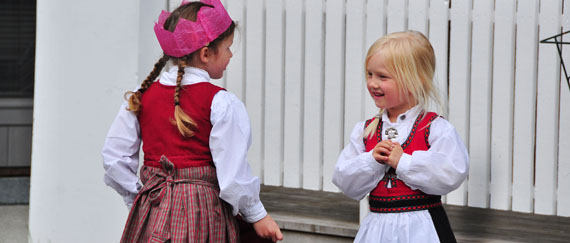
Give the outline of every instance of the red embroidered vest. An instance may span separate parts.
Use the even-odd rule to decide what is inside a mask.
[[[371,212],[384,212],[382,213],[413,211],[432,208],[441,205],[440,196],[430,195],[426,194],[419,190],[413,190],[397,177],[396,172],[392,167],[385,174],[383,178],[378,184],[370,193],[369,203]],[[405,153],[410,155],[415,151],[423,151],[428,150],[430,146],[428,141],[431,122],[439,116],[436,113],[430,112],[422,117],[423,113],[418,115],[408,136],[404,143],[401,145]],[[367,151],[372,150],[376,144],[382,141],[382,129],[383,123],[380,122],[374,135],[370,138],[363,140]],[[375,118],[366,121],[365,127],[372,122]]]
[[[197,129],[194,132],[194,136],[190,137],[183,137],[178,130],[176,125],[171,122],[174,118],[174,98],[175,86],[167,86],[162,84],[155,82],[143,93],[141,101],[141,109],[138,118],[140,125],[142,141],[143,141],[144,161],[144,165],[155,167],[161,167],[159,161],[161,156],[164,155],[174,164],[175,168],[183,168],[201,166],[213,166],[212,156],[209,147],[209,138],[212,127],[210,120],[211,106],[214,95],[223,88],[214,85],[208,82],[204,82],[183,86],[180,91],[180,104],[185,113],[190,116],[197,125]]]

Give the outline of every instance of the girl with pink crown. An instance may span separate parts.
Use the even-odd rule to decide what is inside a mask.
[[[370,193],[369,202],[370,212],[362,222],[354,242],[420,242],[424,243],[439,242],[456,242],[441,201],[441,197],[459,187],[468,174],[468,155],[465,146],[452,125],[434,112],[427,112],[427,105],[432,101],[439,104],[437,92],[432,82],[436,65],[434,51],[426,36],[414,30],[390,34],[379,39],[369,49],[365,60],[366,82],[368,90],[380,112],[377,116],[365,121],[357,123],[350,136],[350,141],[340,154],[333,176],[333,183],[348,196],[356,200],[360,200]]]
[[[117,191],[131,210],[120,242],[239,242],[239,231],[235,216],[239,213],[244,220],[251,223],[259,237],[270,239],[274,242],[283,238],[278,226],[268,214],[259,198],[259,180],[251,175],[246,156],[251,142],[250,125],[244,104],[233,94],[208,82],[211,78],[220,79],[232,56],[231,48],[235,25],[219,0],[203,0],[199,2],[185,2],[171,13],[163,11],[154,29],[164,54],[155,65],[152,71],[135,92],[127,92],[128,102],[124,103],[114,121],[106,138],[102,152],[105,171],[104,182]],[[139,151],[141,143],[144,154],[144,164],[140,171],[141,186],[138,182]],[[160,74],[167,63],[174,64],[171,68]]]

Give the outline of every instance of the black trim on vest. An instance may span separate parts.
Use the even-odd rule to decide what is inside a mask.
[[[437,118],[441,116],[435,115],[434,115],[429,121],[427,125],[426,130],[424,134],[425,134],[425,142],[428,148],[428,150],[431,146],[428,139],[429,139],[430,130],[431,126],[431,123]]]
[[[413,139],[417,130],[418,124],[420,123],[424,116],[423,117],[424,112],[421,112],[417,117],[415,121],[408,137],[404,143],[404,144],[400,145],[402,146],[402,149],[406,149],[409,144],[411,144],[411,142]]]

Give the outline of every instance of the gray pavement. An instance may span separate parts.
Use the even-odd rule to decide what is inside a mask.
[[[28,242],[28,205],[0,205],[0,243],[24,243]]]

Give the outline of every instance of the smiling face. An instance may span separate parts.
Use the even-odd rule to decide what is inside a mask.
[[[369,57],[366,67],[367,76],[366,77],[367,88],[377,107],[388,111],[388,115],[391,117],[396,117],[414,106],[413,102],[408,102],[407,97],[401,97],[398,85],[398,80],[388,70],[381,50]]]

